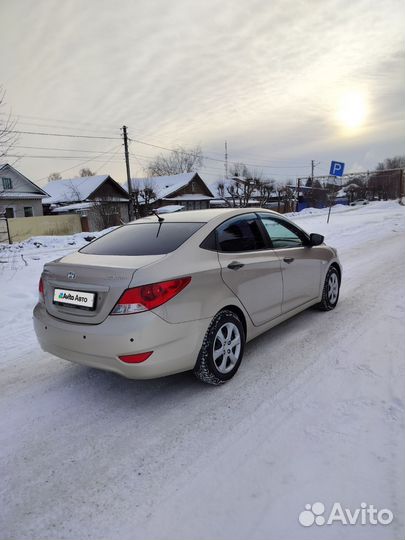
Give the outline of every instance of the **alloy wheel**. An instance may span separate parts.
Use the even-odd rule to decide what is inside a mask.
[[[238,361],[241,349],[241,336],[238,328],[233,322],[227,322],[220,327],[215,335],[213,347],[213,360],[218,371],[223,374],[230,372]]]
[[[339,285],[338,278],[335,272],[334,272],[329,276],[327,292],[328,296],[328,299],[331,304],[333,304],[336,302],[338,295]]]

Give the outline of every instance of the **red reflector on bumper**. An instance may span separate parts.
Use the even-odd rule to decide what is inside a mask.
[[[149,352],[146,352],[138,354],[133,355],[119,356],[120,360],[126,363],[139,363],[143,362],[149,358],[153,352],[153,351]]]

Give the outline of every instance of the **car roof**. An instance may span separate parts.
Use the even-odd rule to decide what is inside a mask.
[[[226,218],[247,213],[253,213],[258,211],[268,213],[273,215],[280,216],[277,212],[259,207],[252,207],[248,208],[227,208],[217,209],[195,210],[186,211],[164,214],[160,217],[164,219],[165,222],[188,223],[193,222],[206,223],[216,218]],[[156,221],[158,219],[154,214],[131,222],[132,223],[148,223]]]

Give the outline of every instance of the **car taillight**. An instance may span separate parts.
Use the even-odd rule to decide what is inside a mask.
[[[38,287],[39,299],[40,302],[44,302],[44,285],[42,277],[41,277],[39,281]]]
[[[182,278],[145,285],[129,289],[125,291],[113,309],[110,315],[120,315],[137,313],[153,309],[165,303],[174,297],[184,289],[191,282],[191,277],[184,277]]]

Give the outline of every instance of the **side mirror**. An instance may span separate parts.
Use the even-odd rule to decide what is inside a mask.
[[[324,236],[316,233],[311,233],[310,236],[310,246],[316,246],[321,245],[324,241]]]

